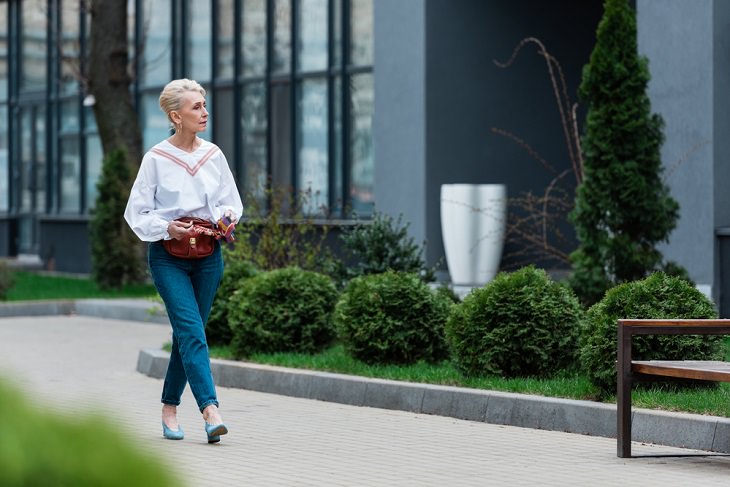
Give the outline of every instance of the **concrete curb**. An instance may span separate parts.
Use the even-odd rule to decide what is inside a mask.
[[[616,406],[611,404],[454,387],[402,382],[241,362],[212,359],[211,366],[215,382],[220,386],[353,405],[438,415],[495,424],[616,438]],[[634,409],[632,439],[636,441],[724,453],[730,453],[730,418],[726,418],[640,409]],[[141,350],[138,358],[137,371],[154,378],[164,379],[170,354],[160,350]]]
[[[402,382],[225,360],[211,359],[212,371],[217,384],[222,386],[358,406],[381,408],[436,415],[489,423],[616,438],[616,406],[610,404],[454,387]],[[637,441],[730,454],[730,418],[640,409],[633,409],[632,440]],[[56,315],[77,315],[160,324],[170,324],[161,303],[140,299],[105,300],[90,299],[86,300],[16,302],[0,304],[0,317]],[[170,354],[161,350],[141,350],[138,357],[137,371],[154,378],[164,378]]]
[[[142,299],[81,299],[75,300],[21,301],[0,303],[0,317],[71,315],[87,316],[159,324],[170,324],[163,304],[154,301]]]

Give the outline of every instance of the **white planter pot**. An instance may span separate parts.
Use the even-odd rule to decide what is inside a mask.
[[[506,186],[501,184],[443,184],[441,188],[441,217],[442,235],[450,277],[454,286],[481,286],[493,279],[499,269],[503,246],[506,224],[507,195]]]

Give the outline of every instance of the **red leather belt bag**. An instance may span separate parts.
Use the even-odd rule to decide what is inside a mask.
[[[176,220],[186,223],[192,222],[192,225],[188,232],[187,236],[179,240],[173,239],[167,240],[163,240],[163,246],[168,253],[176,257],[188,259],[196,259],[206,257],[212,254],[215,249],[216,240],[222,237],[220,230],[219,232],[212,223],[203,219],[191,217],[183,217]]]

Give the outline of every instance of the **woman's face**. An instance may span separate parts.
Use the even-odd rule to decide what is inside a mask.
[[[178,110],[173,112],[177,114],[176,121],[179,131],[183,131],[196,133],[204,131],[207,127],[208,115],[205,99],[199,92],[193,91],[187,91],[182,94],[182,107]]]

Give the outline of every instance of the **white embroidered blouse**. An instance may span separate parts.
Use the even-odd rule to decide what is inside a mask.
[[[152,147],[144,156],[125,210],[124,217],[133,231],[141,240],[150,242],[170,238],[167,229],[169,222],[183,216],[191,216],[205,219],[215,223],[222,217],[227,210],[231,210],[237,219],[241,216],[243,209],[242,202],[226,158],[220,149],[213,143],[203,140],[199,148],[190,153],[177,148],[166,140]]]

